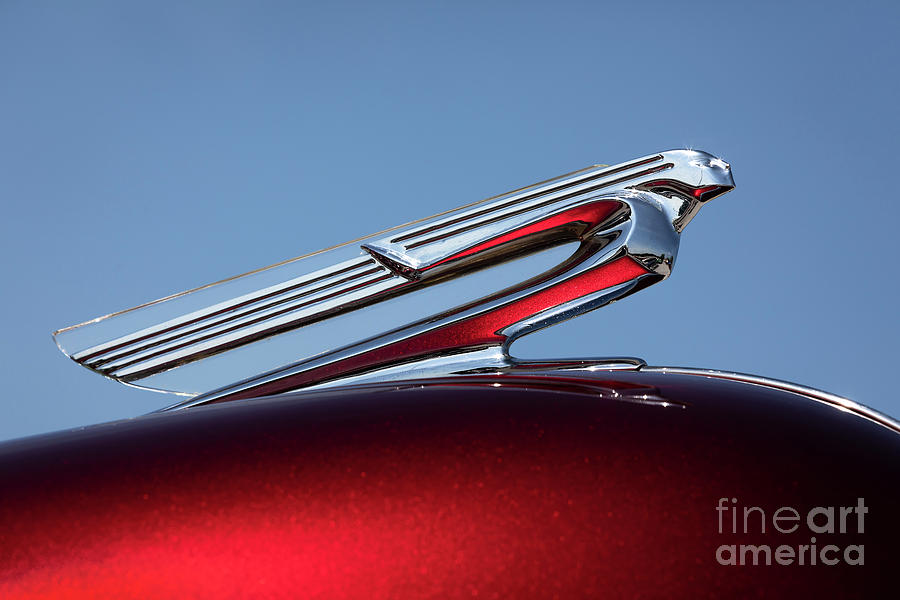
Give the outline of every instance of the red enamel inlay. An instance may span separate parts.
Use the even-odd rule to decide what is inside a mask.
[[[722,189],[721,186],[714,185],[712,186],[708,186],[694,189],[692,193],[697,198],[702,199],[704,195],[708,194],[709,192],[716,191]]]
[[[502,343],[505,338],[497,332],[529,316],[594,292],[627,282],[648,272],[643,266],[626,256],[586,271],[561,283],[502,306],[495,310],[382,347],[377,350],[338,361],[226,397],[220,401],[262,396],[280,393],[342,374],[406,359],[412,359],[444,350],[468,348]]]
[[[468,256],[474,255],[510,242],[554,229],[575,224],[580,225],[575,235],[570,235],[573,239],[577,239],[599,224],[621,205],[618,201],[599,201],[569,209],[526,226],[507,233],[477,245],[437,262],[422,270],[423,272],[436,266]]]

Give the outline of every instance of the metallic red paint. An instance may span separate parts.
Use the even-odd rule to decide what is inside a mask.
[[[435,263],[419,271],[424,272],[437,266],[469,256],[484,253],[488,250],[531,238],[536,246],[541,234],[553,234],[557,241],[571,241],[580,240],[594,228],[600,225],[609,215],[622,206],[619,201],[605,200],[591,203],[570,208],[531,224],[469,248]]]
[[[501,330],[530,316],[600,290],[612,287],[648,274],[648,270],[630,257],[622,256],[583,272],[555,285],[501,305],[493,309],[433,330],[429,330],[383,346],[377,349],[338,360],[219,398],[217,402],[278,394],[372,368],[389,366],[398,362],[405,362],[446,351],[456,351],[501,344],[507,340]],[[463,312],[471,308],[510,295],[508,290],[490,297],[476,301],[453,310],[444,316]],[[527,288],[528,281],[518,287]]]
[[[892,584],[900,529],[896,512],[900,478],[900,435],[887,427],[799,395],[760,386],[692,376],[621,371],[606,373],[596,379],[533,376],[477,377],[306,393],[203,407],[0,444],[0,598],[311,598],[846,597],[886,597]],[[821,535],[818,543],[865,544],[865,566],[721,566],[715,559],[718,545],[733,543],[808,544],[808,534],[719,535],[715,505],[728,497],[765,509],[855,504],[861,496],[869,508],[864,533]]]

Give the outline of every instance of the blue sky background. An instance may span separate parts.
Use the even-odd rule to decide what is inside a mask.
[[[627,300],[527,338],[514,346],[518,356],[638,355],[652,363],[738,370],[787,379],[851,397],[897,418],[898,303],[896,161],[900,11],[898,2],[385,3],[211,2],[162,3],[5,1],[0,4],[0,177],[2,247],[0,439],[142,414],[170,403],[172,397],[127,388],[88,373],[58,353],[50,331],[597,162],[613,163],[665,149],[689,146],[718,154],[733,165],[738,189],[705,207],[686,230],[673,277]]]

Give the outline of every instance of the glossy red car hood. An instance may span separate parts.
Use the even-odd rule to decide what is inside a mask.
[[[609,372],[587,380],[547,377],[477,377],[307,393],[196,408],[0,444],[0,598],[309,598],[854,597],[884,597],[891,589],[900,531],[896,512],[900,478],[900,435],[891,427],[797,394],[756,385],[677,374]],[[716,556],[722,545],[812,546],[864,546],[864,564],[721,565]],[[804,522],[790,535],[773,530],[771,516],[782,506],[804,514],[814,507],[855,507],[861,497],[865,502],[864,531],[859,533],[855,513],[848,516],[846,533],[812,534]],[[766,533],[760,533],[758,513],[751,513],[749,533],[732,533],[731,512],[716,510],[723,506],[760,507],[768,519]]]

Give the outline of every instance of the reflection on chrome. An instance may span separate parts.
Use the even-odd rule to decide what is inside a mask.
[[[192,396],[177,407],[281,393],[295,389],[443,375],[516,366],[507,348],[518,337],[618,300],[670,275],[682,231],[705,202],[734,188],[729,164],[704,152],[677,149],[610,166],[595,166],[362,239],[55,332],[56,343],[76,362],[108,377],[134,385]],[[635,364],[612,358],[609,369]]]

